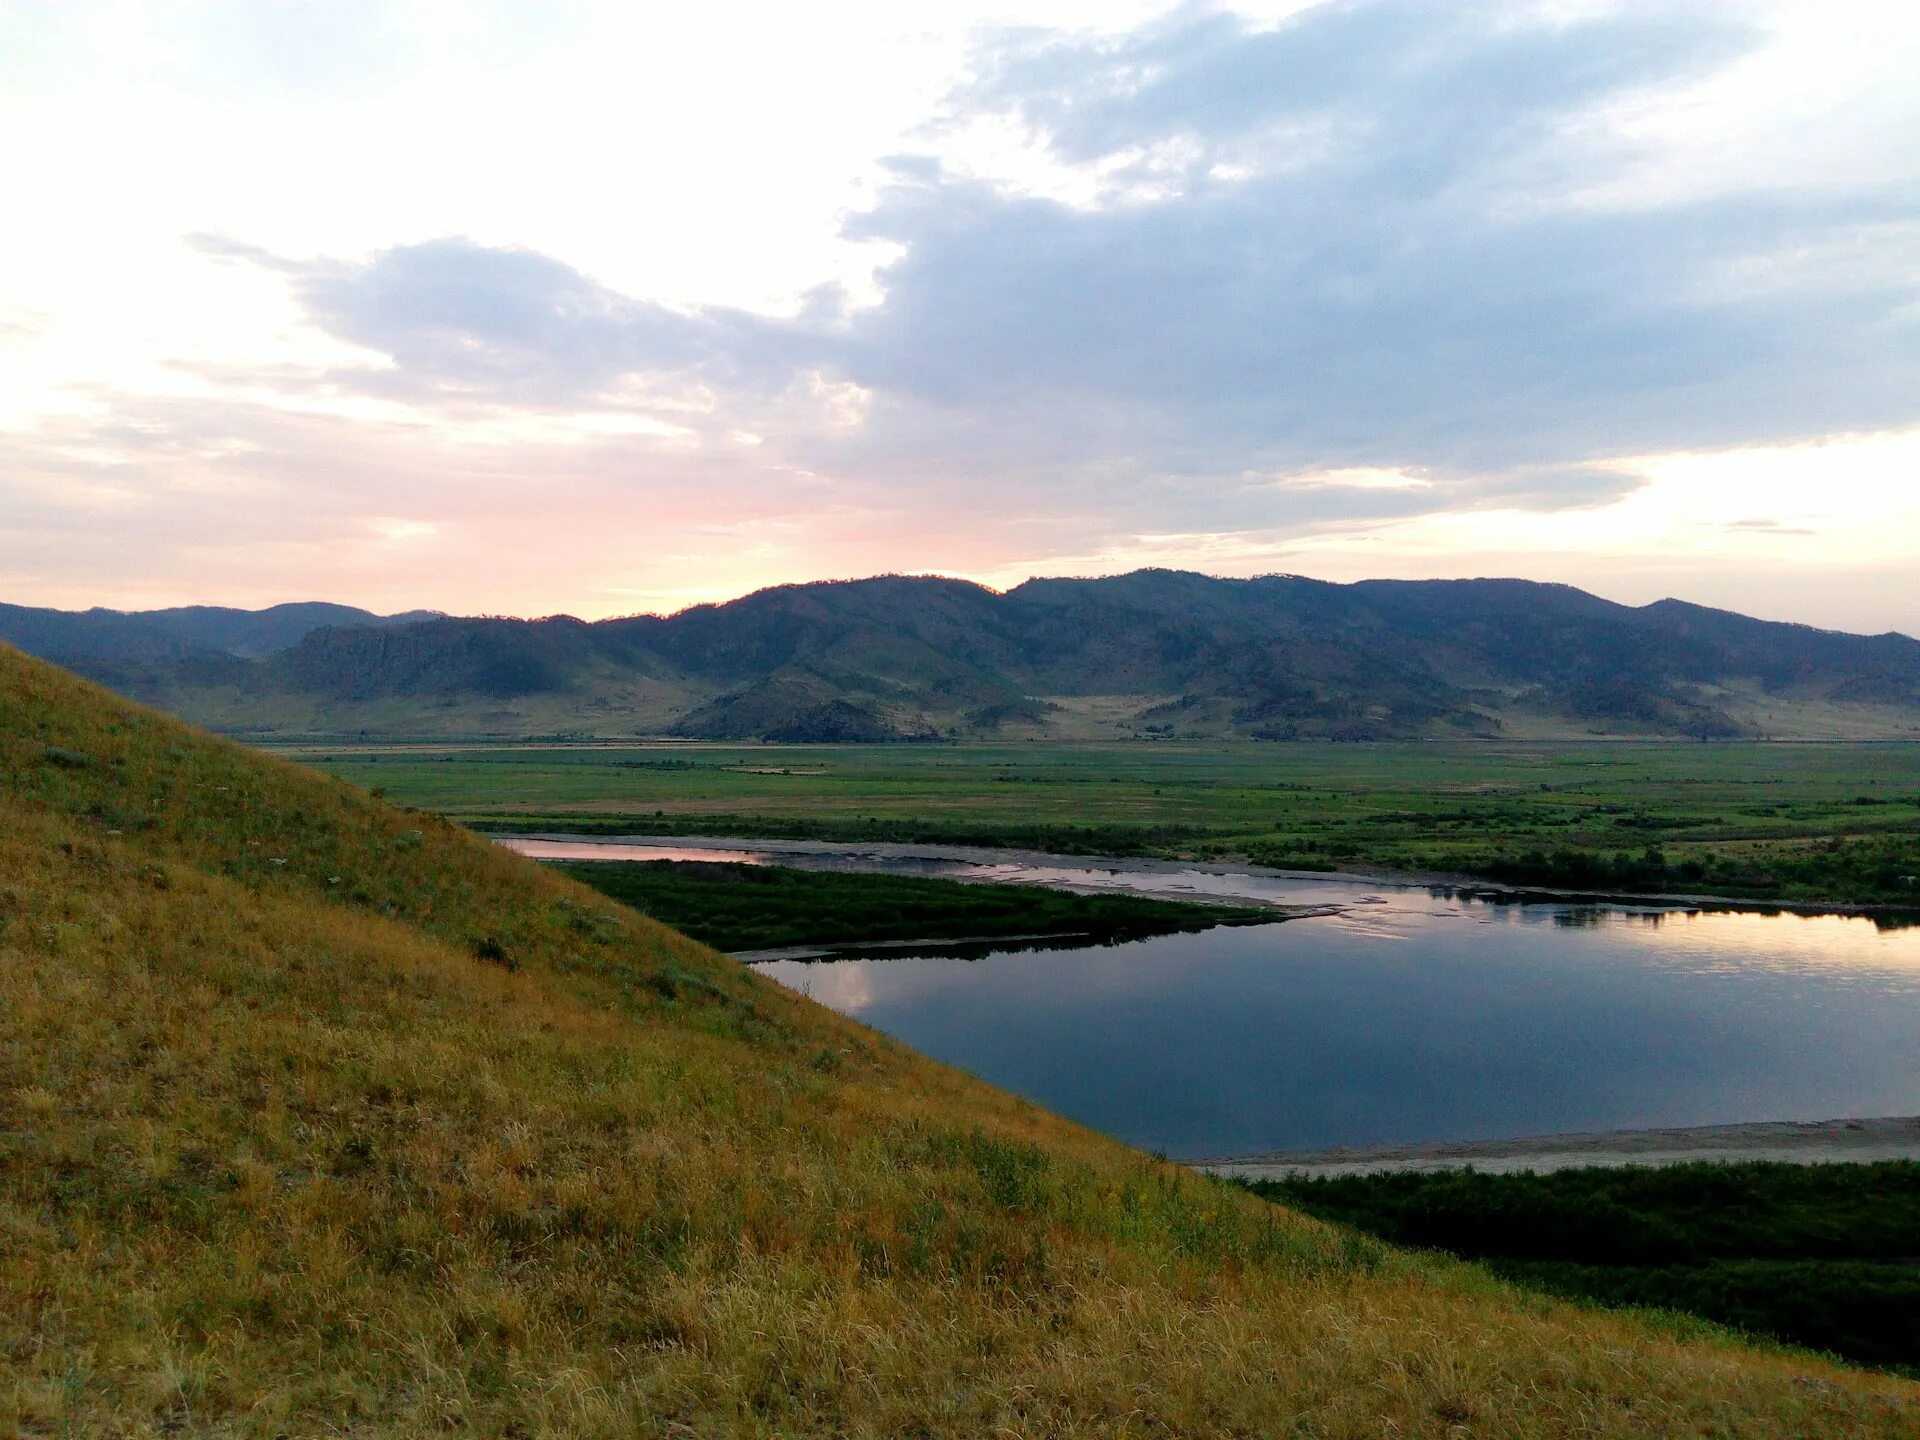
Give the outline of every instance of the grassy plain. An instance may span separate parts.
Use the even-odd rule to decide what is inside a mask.
[[[1141,1155],[905,1050],[552,871],[330,779],[198,734],[0,646],[0,1435],[749,1435],[1876,1436],[1920,1433],[1920,1391],[1909,1383],[1749,1345],[1693,1321],[1604,1313],[1523,1293],[1470,1265],[1394,1250]]]
[[[1920,1373],[1920,1274],[1912,1254],[1920,1231],[1920,1162],[1873,1164],[1689,1164],[1670,1167],[1568,1170],[1545,1175],[1451,1172],[1246,1182],[1254,1192],[1400,1244],[1437,1248],[1480,1261],[1507,1278],[1557,1294],[1607,1303],[1682,1310],[1759,1335],[1829,1351],[1860,1361]]]
[[[594,861],[556,866],[577,880],[701,942],[729,952],[795,946],[944,939],[982,939],[1070,934],[1104,941],[1206,928],[1222,923],[1276,918],[1263,908],[1169,902],[1139,896],[1074,894],[1028,885],[980,885],[935,878],[809,871],[777,866],[682,861],[624,862]]]
[[[480,827],[1019,845],[1076,853],[1235,858],[1298,869],[1373,866],[1421,872],[1471,872],[1519,883],[1786,899],[1920,904],[1920,743],[1539,742],[1296,744],[971,745],[836,747],[712,746],[336,746],[296,752],[327,771]]]

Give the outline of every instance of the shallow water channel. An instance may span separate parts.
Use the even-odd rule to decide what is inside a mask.
[[[769,961],[760,972],[952,1064],[1124,1140],[1183,1160],[1324,1147],[1600,1130],[1920,1113],[1920,929],[1885,929],[1864,918],[1531,901],[1359,879],[898,847],[860,848],[736,841],[717,846],[554,840],[510,842],[538,858],[707,859],[1263,900],[1280,905],[1336,907],[1336,914],[1111,944],[1041,949],[944,946],[904,955]]]

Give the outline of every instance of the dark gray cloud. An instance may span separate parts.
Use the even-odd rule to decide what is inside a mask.
[[[887,303],[856,318],[850,373],[911,408],[903,444],[927,443],[922,427],[968,426],[978,413],[1049,414],[1108,442],[1113,425],[1183,469],[1215,463],[1408,465],[1451,474],[1573,463],[1639,449],[1771,438],[1912,420],[1920,355],[1912,261],[1762,285],[1733,284],[1733,275],[1920,219],[1913,193],[1770,192],[1641,209],[1576,206],[1568,197],[1616,176],[1624,157],[1568,134],[1596,105],[1712,70],[1753,41],[1711,9],[1565,23],[1517,22],[1508,6],[1328,5],[1268,31],[1229,16],[1188,14],[1119,42],[1016,34],[984,57],[982,81],[961,100],[1019,117],[1066,162],[1145,156],[1116,171],[1119,185],[1148,172],[1169,196],[1077,207],[941,177],[897,184],[856,231],[903,247],[886,276]]]
[[[1548,508],[1600,502],[1634,482],[1605,459],[1664,448],[1771,441],[1920,420],[1920,270],[1911,259],[1920,201],[1909,189],[1776,188],[1657,204],[1585,202],[1636,158],[1590,118],[1608,104],[1710,74],[1759,42],[1720,6],[1641,8],[1577,20],[1543,18],[1512,7],[1384,1],[1320,6],[1273,28],[1193,9],[1119,39],[1011,31],[984,42],[974,83],[953,98],[955,118],[1012,117],[1060,164],[1098,168],[1110,193],[1079,206],[951,172],[929,156],[894,156],[891,183],[848,235],[897,245],[880,304],[854,310],[825,290],[791,321],[720,309],[683,312],[611,291],[554,258],[451,239],[397,248],[361,264],[286,262],[213,240],[207,249],[285,270],[316,325],[393,363],[328,376],[328,383],[446,402],[553,407],[624,403],[636,384],[700,385],[739,423],[779,431],[778,397],[815,376],[870,391],[865,423],[778,435],[796,464],[912,494],[944,490],[1029,498],[1063,514],[1084,503],[1119,524],[1233,528],[1494,502]],[[1409,467],[1434,483],[1403,492],[1247,483],[1245,474],[1344,466]]]
[[[1195,6],[1117,40],[1092,40],[1033,31],[1009,32],[985,51],[969,101],[1023,117],[1062,157],[1085,161],[1178,138],[1190,141],[1203,159],[1247,153],[1285,161],[1324,142],[1348,171],[1373,172],[1396,197],[1460,179],[1550,130],[1558,116],[1623,89],[1699,73],[1748,49],[1755,36],[1712,8],[1600,15],[1571,27],[1543,21],[1517,23],[1512,7],[1446,5],[1429,0],[1376,0],[1317,7],[1280,26],[1264,28]]]
[[[294,261],[224,237],[194,235],[188,242],[210,256],[258,265],[287,274],[312,323],[335,338],[378,353],[392,364],[331,372],[324,381],[395,396],[538,406],[588,404],[621,382],[655,375],[744,387],[782,381],[799,357],[790,328],[740,311],[720,309],[686,313],[612,291],[559,260],[525,249],[488,247],[455,237],[391,248],[364,262]]]

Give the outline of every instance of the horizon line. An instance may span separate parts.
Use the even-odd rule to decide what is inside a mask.
[[[638,620],[671,620],[697,610],[720,608],[779,591],[866,584],[891,580],[941,582],[965,586],[1002,598],[1029,585],[1052,583],[1105,583],[1145,575],[1180,576],[1233,585],[1289,580],[1347,590],[1365,585],[1515,584],[1573,591],[1629,611],[1645,611],[1661,605],[1678,604],[1768,624],[1788,625],[1817,632],[1875,638],[1916,638],[1903,630],[1855,631],[1794,620],[1773,620],[1720,606],[1702,604],[1670,594],[1637,606],[1566,581],[1488,574],[1441,577],[1370,576],[1348,581],[1328,580],[1298,572],[1274,571],[1240,577],[1167,566],[1145,566],[1093,575],[1035,574],[1003,589],[968,576],[938,571],[893,571],[770,583],[723,598],[691,601],[675,610],[635,610],[586,619],[565,609],[536,615],[495,612],[462,612],[430,606],[414,606],[383,613],[350,602],[313,597],[277,601],[255,607],[195,601],[132,610],[97,604],[78,609],[0,601],[0,605],[66,615],[110,614],[129,618],[198,609],[258,615],[278,609],[311,605],[328,605],[357,610],[381,621],[416,615],[420,624],[432,620],[493,620],[532,624],[561,621],[592,625]]]

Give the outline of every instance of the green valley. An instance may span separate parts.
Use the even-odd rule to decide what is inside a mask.
[[[1511,883],[1637,893],[1709,893],[1765,899],[1920,907],[1920,745],[1896,743],[1480,742],[1354,745],[1218,743],[871,746],[370,745],[299,747],[286,752],[358,783],[482,829],[735,836],[1012,846],[1068,853],[1234,859],[1287,868],[1381,867],[1419,873],[1466,873]]]

